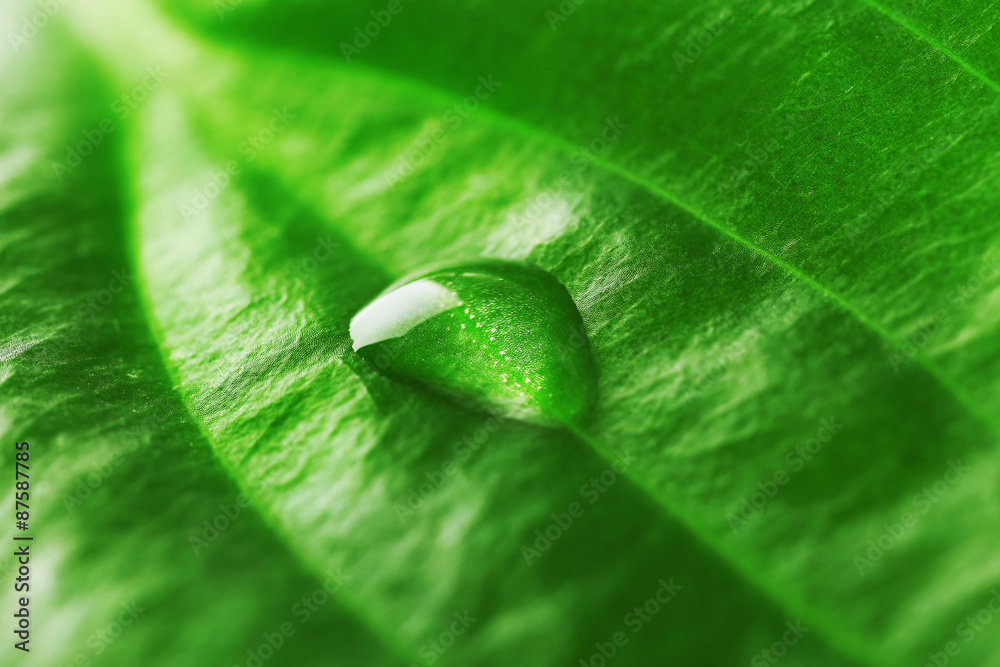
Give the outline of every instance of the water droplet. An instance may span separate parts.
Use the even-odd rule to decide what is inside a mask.
[[[429,269],[394,284],[356,315],[349,326],[355,350],[379,372],[401,382],[425,386],[468,405],[495,410],[510,417],[537,424],[556,425],[575,422],[592,403],[596,387],[594,366],[580,315],[565,288],[547,272],[525,263],[494,260],[482,260],[463,264]],[[487,328],[467,327],[460,321],[474,317],[486,323]],[[527,384],[507,381],[513,375]]]

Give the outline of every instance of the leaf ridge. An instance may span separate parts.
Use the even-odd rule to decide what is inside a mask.
[[[146,277],[140,257],[140,243],[139,188],[134,179],[137,169],[131,168],[134,155],[130,155],[128,147],[137,145],[135,130],[127,130],[120,146],[118,159],[122,165],[121,172],[132,175],[123,180],[121,197],[127,217],[124,227],[124,242],[130,270],[137,278],[136,309],[155,343],[159,360],[172,384],[170,391],[177,396],[189,423],[193,424],[220,468],[250,500],[252,510],[291,557],[298,562],[318,586],[322,586],[321,567],[306,551],[287,539],[288,535],[275,518],[258,500],[258,493],[248,487],[215,445],[216,439],[209,431],[204,421],[197,416],[178,364],[167,352],[166,335],[155,315]],[[416,648],[371,613],[357,595],[346,586],[341,586],[329,596],[340,605],[343,611],[369,630],[373,639],[377,640],[385,652],[408,664],[416,656]]]
[[[904,342],[870,317],[843,295],[823,285],[820,281],[743,236],[733,228],[714,219],[676,194],[628,168],[603,157],[594,155],[590,162],[606,172],[617,175],[660,199],[671,203],[753,253],[765,259],[807,285],[850,315],[896,350],[903,349]],[[322,57],[322,61],[331,67],[343,71],[354,69],[366,70],[372,78],[388,78],[391,84],[438,100],[446,106],[460,100],[449,90],[388,68],[359,62],[347,65],[335,59]],[[1000,417],[994,417],[979,408],[975,399],[935,362],[919,352],[911,358],[953,396],[958,403],[1000,443]],[[571,142],[528,122],[484,104],[479,107],[479,113],[499,126],[533,139],[570,156],[578,149]],[[999,93],[1000,86],[939,42],[881,5],[877,0],[861,0],[890,17],[958,63],[968,72]],[[204,48],[214,45],[204,42],[198,34],[184,29],[184,35]],[[310,59],[299,55],[294,49],[265,47],[269,51]],[[229,49],[240,49],[239,40],[227,40]]]
[[[807,273],[747,239],[728,226],[714,219],[669,190],[619,164],[597,157],[592,161],[605,171],[616,175],[671,203],[717,231],[800,280],[850,314],[885,341],[901,348],[901,341],[855,306],[844,296],[828,288]],[[629,478],[654,499],[755,587],[790,610],[801,609],[824,621],[832,632],[843,633],[852,654],[864,656],[872,650],[832,620],[825,622],[825,614],[818,610],[813,611],[807,602],[788,599],[772,587],[749,566],[740,561],[720,539],[701,529],[685,514],[652,490],[636,475],[629,473]],[[547,131],[499,111],[483,108],[484,114],[498,124],[530,137],[568,154],[576,150],[569,142]],[[919,354],[913,359],[951,393],[963,407],[996,434],[998,429],[991,418],[977,408],[975,401],[936,364]],[[862,0],[889,16],[963,67],[968,72],[999,92],[1000,86],[935,40],[908,24],[873,0]],[[380,72],[395,79],[401,79],[438,97],[453,99],[453,95],[432,85],[385,70],[368,66],[364,68]],[[607,448],[585,433],[573,432],[602,456],[607,456]],[[871,657],[857,658],[865,663],[873,665]]]
[[[700,209],[649,179],[621,165],[599,156],[592,156],[591,163],[607,172],[619,176],[653,195],[678,207],[700,222],[714,229],[731,240],[783,270],[789,275],[805,284],[836,305],[897,350],[904,346],[904,342],[870,317],[843,295],[827,287],[801,269],[746,238],[732,228],[714,219]],[[990,431],[995,438],[1000,442],[1000,424],[977,406],[976,401],[939,366],[924,355],[918,353],[912,359],[946,389],[965,410]],[[490,108],[482,107],[483,114],[497,124],[544,143],[556,150],[571,155],[577,149],[571,143],[547,131]],[[426,89],[436,97],[453,97],[437,88],[382,69],[362,66],[396,78],[405,78],[410,85]]]
[[[644,477],[630,470],[623,474],[667,514],[689,530],[692,536],[703,544],[764,597],[790,613],[813,619],[813,626],[820,630],[832,649],[863,665],[892,664],[880,650],[807,601],[787,595],[770,583],[757,566],[742,559],[721,539],[703,529],[693,517],[651,486]],[[899,349],[903,346],[902,341],[868,316],[844,296],[828,288],[802,270],[749,240],[671,191],[619,164],[595,155],[592,164],[633,184],[656,197],[677,206],[702,224],[706,225],[781,269],[793,278],[801,281],[846,312],[884,341]],[[543,129],[500,111],[480,106],[480,113],[489,122],[569,155],[577,149],[570,142]],[[939,367],[930,360],[917,354],[913,359],[950,393],[961,406],[1000,440],[1000,432],[989,417],[977,408],[973,399]],[[360,65],[370,76],[390,79],[393,85],[409,89],[445,103],[454,103],[454,96],[447,90],[381,67]],[[594,437],[571,424],[563,424],[578,438],[603,458],[613,461],[614,453]],[[343,65],[331,64],[338,69],[346,69]]]
[[[925,42],[960,66],[964,70],[995,91],[1000,93],[1000,84],[992,79],[952,50],[898,13],[887,7],[877,0],[860,0],[865,4],[888,17],[915,36]]]
[[[763,596],[782,609],[795,615],[810,619],[811,627],[817,630],[833,653],[848,656],[859,664],[872,666],[890,664],[889,660],[878,648],[863,640],[856,639],[856,635],[820,609],[803,600],[783,593],[761,576],[757,567],[744,561],[730,546],[707,530],[701,528],[699,522],[647,484],[643,477],[627,469],[623,474],[634,485],[657,504],[664,512],[686,528],[689,533]],[[575,424],[564,422],[564,426],[609,463],[613,463],[617,460],[615,452]]]

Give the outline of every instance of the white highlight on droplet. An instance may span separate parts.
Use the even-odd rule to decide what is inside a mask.
[[[402,336],[421,323],[433,316],[460,305],[461,301],[452,291],[432,280],[420,279],[402,286],[378,297],[359,312],[351,321],[349,328],[354,350],[385,340]]]

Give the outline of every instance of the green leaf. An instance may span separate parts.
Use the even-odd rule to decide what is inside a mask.
[[[908,18],[863,2],[777,8],[748,3],[647,8],[587,3],[550,30],[542,2],[503,8],[526,21],[507,21],[491,7],[461,3],[408,5],[351,64],[345,63],[338,44],[378,6],[245,6],[202,28],[326,53],[328,69],[422,96],[452,94],[432,118],[475,90],[477,76],[492,74],[503,85],[474,116],[419,165],[419,174],[388,193],[372,189],[400,169],[355,158],[347,169],[313,175],[311,165],[331,162],[319,148],[306,162],[276,155],[272,169],[284,172],[347,229],[400,269],[454,253],[525,256],[561,277],[581,306],[602,375],[601,401],[586,436],[601,449],[611,442],[638,453],[633,479],[714,542],[795,613],[835,616],[829,636],[854,638],[865,653],[896,663],[957,641],[970,664],[996,656],[997,646],[963,622],[988,604],[999,573],[992,552],[996,530],[996,388],[997,271],[995,220],[997,208],[997,85],[974,52],[989,49],[996,16],[979,14],[960,43],[947,37],[957,20],[952,9],[927,6]],[[481,126],[513,143],[559,151],[570,174],[609,116],[629,126],[612,145],[589,162],[578,187],[561,187],[556,166],[546,174],[532,151],[474,139]],[[710,21],[711,43],[688,68],[669,58]],[[404,157],[433,133],[419,122],[397,150]],[[423,256],[416,239],[433,236],[451,240]],[[755,492],[779,489],[763,509]],[[527,183],[549,194],[515,193]],[[459,232],[469,217],[478,219],[472,232]],[[420,231],[420,212],[436,233]],[[386,199],[406,208],[393,216]],[[913,518],[898,540],[893,530]],[[466,205],[478,193],[488,204]]]
[[[377,375],[353,355],[347,329],[349,318],[391,281],[353,242],[269,173],[306,131],[313,142],[323,135],[310,121],[330,130],[324,109],[311,116],[294,93],[338,101],[344,120],[362,81],[325,82],[325,73],[251,61],[236,70],[235,85],[245,90],[245,75],[256,80],[255,90],[276,94],[258,107],[244,95],[241,103],[246,124],[212,122],[228,116],[224,99],[208,98],[192,79],[177,83],[186,103],[166,94],[153,105],[133,154],[140,206],[135,233],[143,281],[160,337],[192,414],[203,424],[219,456],[313,569],[339,569],[383,636],[409,646],[415,660],[436,656],[434,640],[451,629],[455,613],[477,620],[446,654],[454,664],[564,663],[591,655],[594,643],[641,627],[632,611],[674,584],[684,587],[658,614],[655,630],[636,635],[618,658],[623,664],[643,664],[650,656],[668,652],[694,662],[709,649],[705,634],[690,634],[688,622],[712,628],[708,637],[740,637],[710,649],[719,660],[731,663],[784,632],[787,611],[745,579],[623,474],[632,464],[627,451],[607,460],[570,434],[470,412]],[[274,99],[283,99],[293,120],[272,143],[240,158],[240,143],[272,123]],[[817,663],[841,650],[822,639],[802,651]],[[240,168],[227,187],[209,188],[232,161]],[[709,586],[727,591],[724,608],[704,592]],[[420,104],[397,97],[381,107],[394,116],[402,104]],[[387,217],[410,225],[424,220],[423,212],[410,210],[407,218]],[[384,122],[369,107],[357,111],[376,123]],[[296,87],[281,85],[294,71]],[[219,72],[237,64],[211,63]],[[199,115],[201,102],[213,110]]]
[[[15,442],[29,441],[29,532],[13,531],[13,509],[3,524],[4,553],[0,565],[5,615],[14,614],[18,598],[29,597],[30,638],[24,664],[234,664],[257,650],[289,623],[293,633],[280,654],[288,664],[317,665],[398,664],[356,619],[325,592],[337,588],[343,573],[311,574],[275,535],[221,470],[206,441],[175,395],[137,297],[134,265],[127,252],[116,150],[122,128],[109,106],[93,63],[60,25],[52,24],[25,50],[3,62],[0,138],[0,257],[3,263],[0,314],[0,423],[4,448],[0,458],[7,500],[14,505]],[[99,146],[74,167],[56,170],[89,134]],[[29,544],[29,574],[20,573],[14,547]],[[10,665],[22,659],[9,635],[2,649]],[[301,599],[323,601],[307,614]],[[31,535],[32,542],[12,542],[12,535]]]
[[[183,398],[181,471],[190,474],[190,452],[212,449],[232,482],[197,485],[173,478],[184,500],[212,509],[231,487],[244,490],[263,519],[247,521],[245,540],[268,545],[257,567],[231,568],[247,547],[235,542],[217,550],[245,615],[211,634],[192,616],[192,645],[223,633],[226,658],[282,617],[251,594],[272,576],[317,582],[326,570],[344,573],[335,611],[313,631],[334,628],[330,649],[311,637],[295,649],[316,660],[343,654],[345,664],[382,664],[390,651],[420,664],[577,664],[613,650],[615,665],[769,663],[914,665],[947,650],[952,664],[992,664],[1000,654],[998,635],[982,619],[998,587],[997,386],[997,176],[996,7],[970,12],[931,3],[915,7],[868,2],[663,4],[522,2],[493,5],[460,1],[432,3],[225,3],[166,2],[203,36],[238,38],[226,48],[164,26],[162,18],[93,2],[80,12],[76,25],[124,82],[137,72],[135,52],[171,73],[129,123],[127,156],[117,174],[130,196],[115,206],[112,169],[90,160],[85,171],[131,228],[130,250],[113,224],[97,234],[99,250],[135,263],[142,303],[120,301],[128,345],[109,352],[88,341],[89,359],[158,367],[160,353],[173,379],[150,376],[148,394]],[[528,261],[558,278],[579,307],[600,376],[596,407],[579,428],[556,430],[501,420],[379,376],[352,352],[349,318],[394,280],[430,264],[483,256]],[[126,405],[149,410],[150,399],[130,397],[70,419],[103,431]],[[214,574],[204,575],[216,589],[190,593],[216,625],[231,601]],[[64,239],[47,256],[66,263],[81,232],[61,220],[38,238]],[[163,549],[144,573],[150,587],[189,566]],[[11,397],[56,395],[74,380],[69,369],[52,371],[51,387],[18,389]],[[48,326],[70,319],[80,294],[67,289]],[[176,548],[181,528],[163,518],[154,535]],[[149,643],[120,644],[142,657],[164,625],[149,624]],[[119,509],[131,521],[148,521],[132,500]],[[127,488],[145,499],[154,480]],[[149,476],[160,480],[172,467],[157,463]],[[274,662],[303,662],[284,648]]]

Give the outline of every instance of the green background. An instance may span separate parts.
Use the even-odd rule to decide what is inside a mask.
[[[1,647],[4,664],[221,665],[600,665],[600,649],[623,631],[611,665],[822,665],[991,665],[1000,662],[1000,619],[988,608],[1000,587],[1000,353],[1000,132],[1000,4],[993,2],[642,2],[442,1],[363,2],[162,0],[159,4],[82,1],[4,5],[0,64],[0,462],[13,515],[13,442],[32,442],[32,654]],[[555,429],[492,417],[376,374],[352,351],[347,324],[356,312],[395,280],[431,264],[481,257],[529,261],[563,283],[580,312],[596,365],[597,401],[577,428]],[[657,595],[662,580],[682,588],[637,630],[633,610]],[[0,557],[4,618],[14,607],[12,556]],[[264,660],[259,648],[287,622],[293,630]],[[129,603],[142,610],[125,627],[114,626]],[[456,616],[477,619],[448,642]],[[809,629],[788,642],[788,623]]]

